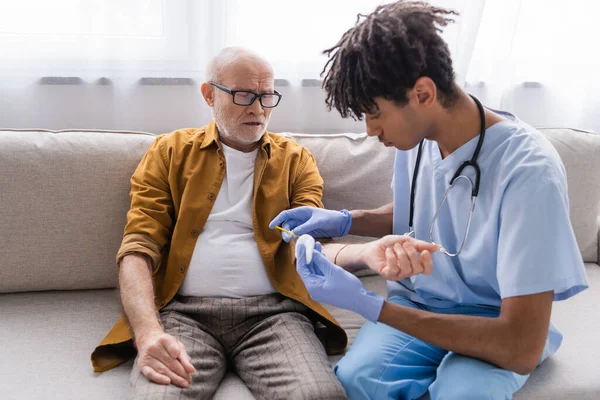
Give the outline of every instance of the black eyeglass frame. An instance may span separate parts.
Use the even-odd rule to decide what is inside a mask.
[[[274,93],[268,93],[258,94],[254,92],[245,90],[232,90],[226,87],[221,85],[214,82],[207,82],[211,85],[231,95],[234,104],[241,106],[249,106],[253,104],[258,97],[260,103],[263,108],[272,108],[277,107],[281,100],[282,95],[274,89]],[[236,102],[235,98],[237,93],[248,93],[254,96],[251,101],[247,104],[243,104]],[[277,101],[274,105],[270,106],[264,106],[262,96],[277,96]]]

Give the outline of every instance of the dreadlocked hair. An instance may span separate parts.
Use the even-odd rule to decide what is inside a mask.
[[[344,119],[349,116],[360,121],[364,113],[373,113],[377,108],[374,99],[380,96],[401,106],[408,103],[407,91],[412,88],[420,77],[429,77],[437,86],[439,102],[446,108],[450,108],[458,98],[460,92],[454,82],[455,78],[449,48],[439,34],[445,26],[454,21],[451,17],[459,14],[453,11],[435,7],[423,1],[407,1],[401,0],[395,3],[379,6],[370,15],[358,14],[355,26],[348,30],[335,46],[322,52],[329,58],[320,76],[325,75],[323,85],[327,95],[326,102],[328,109],[336,108]]]

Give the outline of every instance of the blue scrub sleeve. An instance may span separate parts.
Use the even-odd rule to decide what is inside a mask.
[[[546,177],[535,174],[517,179],[508,184],[500,205],[497,265],[497,277],[502,298],[533,294],[554,290],[554,300],[564,300],[587,288],[588,284],[583,262],[569,218],[569,208],[566,184],[562,178],[555,176]]]

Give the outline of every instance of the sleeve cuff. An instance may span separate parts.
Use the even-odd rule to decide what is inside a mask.
[[[125,235],[123,239],[122,244],[116,256],[117,267],[124,256],[136,253],[140,253],[146,255],[151,259],[153,272],[156,272],[162,257],[161,250],[157,244],[144,235],[136,234]]]

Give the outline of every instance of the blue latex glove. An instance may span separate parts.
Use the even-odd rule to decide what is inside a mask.
[[[339,237],[347,235],[350,229],[352,221],[352,216],[350,212],[346,210],[337,211],[305,206],[283,211],[278,216],[273,219],[269,225],[270,229],[274,229],[277,224],[288,230],[292,231],[298,235],[308,234],[314,237]],[[282,232],[282,236],[285,241],[289,242],[291,238],[289,234]]]
[[[377,322],[384,302],[383,297],[366,289],[360,280],[354,275],[329,261],[319,250],[318,242],[315,243],[313,238],[305,234],[296,242],[296,268],[312,299],[355,312],[373,322]],[[312,252],[312,260],[308,260],[306,256]]]

